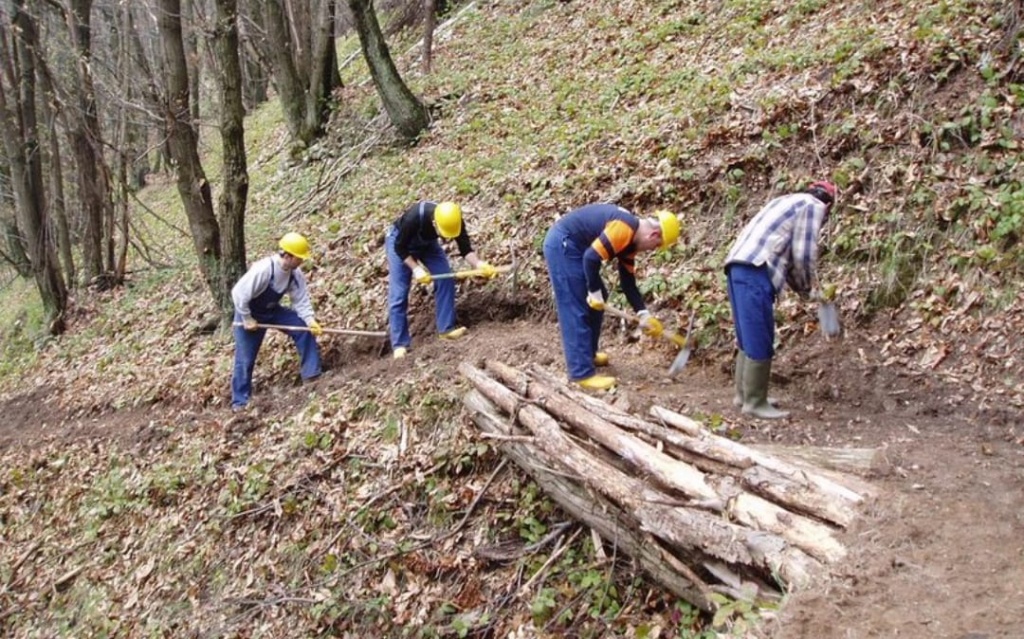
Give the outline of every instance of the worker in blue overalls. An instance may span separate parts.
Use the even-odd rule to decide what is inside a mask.
[[[450,274],[452,270],[440,240],[455,240],[460,254],[473,268],[481,271],[484,277],[491,278],[497,276],[497,269],[479,258],[473,249],[463,220],[461,207],[453,202],[441,202],[421,201],[409,207],[389,228],[385,240],[389,274],[388,304],[389,333],[394,359],[405,358],[411,343],[408,318],[408,298],[412,281],[424,285],[433,283],[435,302],[436,327],[440,338],[452,340],[462,337],[468,329],[456,324],[454,280],[447,276],[435,280],[433,276]]]
[[[656,336],[662,332],[661,322],[648,312],[635,280],[635,258],[638,252],[666,249],[677,241],[681,227],[679,219],[669,211],[659,211],[652,218],[641,218],[614,204],[589,204],[562,216],[547,233],[543,248],[555,299],[569,379],[586,389],[605,390],[615,386],[615,377],[596,374],[595,366],[608,366],[609,355],[598,350],[607,290],[600,276],[600,268],[605,261],[617,259],[620,286],[632,308],[641,316],[641,328],[647,335]]]
[[[278,252],[256,262],[231,290],[235,309],[234,321],[235,359],[232,380],[232,410],[237,411],[245,408],[251,399],[252,379],[255,362],[266,332],[264,325],[295,327],[295,330],[280,329],[292,339],[300,355],[300,373],[304,381],[313,380],[321,375],[321,361],[316,337],[322,334],[322,328],[316,320],[307,289],[306,280],[300,266],[312,256],[308,240],[300,234],[292,232],[286,234],[280,239]],[[291,306],[281,306],[283,295],[288,295]]]
[[[781,419],[789,416],[789,412],[778,409],[768,395],[775,341],[775,301],[787,286],[802,297],[810,297],[817,282],[817,264],[820,236],[836,198],[837,187],[829,181],[815,181],[803,192],[786,194],[772,199],[746,224],[727,255],[725,267],[728,293],[732,311],[737,343],[737,352],[734,375],[736,393],[734,403],[744,414],[763,419]]]

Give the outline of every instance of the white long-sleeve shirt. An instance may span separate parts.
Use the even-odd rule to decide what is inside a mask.
[[[311,301],[308,294],[305,277],[300,268],[288,272],[283,266],[280,255],[274,254],[256,262],[239,280],[232,289],[232,296],[235,308],[244,320],[251,318],[250,302],[270,287],[276,292],[284,292],[289,298],[291,307],[308,325],[315,317]],[[270,281],[273,272],[273,282]]]

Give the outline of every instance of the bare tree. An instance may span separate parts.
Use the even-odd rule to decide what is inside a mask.
[[[4,154],[2,144],[0,144],[0,157],[4,160],[0,165],[0,232],[3,236],[3,248],[0,248],[0,260],[11,266],[20,277],[27,278],[32,275],[31,264],[27,254],[25,244],[21,234],[17,227],[14,196],[11,185],[9,162]],[[4,16],[0,14],[0,20]]]
[[[392,123],[403,137],[408,140],[414,140],[429,124],[429,114],[427,109],[409,89],[399,74],[391,57],[385,41],[371,0],[348,0],[348,5],[351,10],[363,53],[368,65],[375,85]]]
[[[60,270],[46,216],[46,202],[37,130],[35,49],[38,45],[37,26],[24,7],[24,0],[14,0],[10,31],[15,37],[9,37],[6,16],[0,16],[0,49],[3,53],[0,77],[0,133],[8,162],[19,232],[23,235],[34,279],[43,305],[48,333],[53,334],[63,333],[65,325],[64,316],[67,305],[67,289]]]
[[[216,21],[214,31],[214,38],[221,79],[221,133],[224,163],[224,184],[218,206],[220,227],[222,232],[222,271],[225,288],[237,280],[245,273],[245,249],[244,226],[248,187],[247,161],[244,139],[244,108],[242,98],[242,69],[239,52],[238,13],[237,0],[216,0]],[[232,305],[228,304],[222,309],[226,321],[230,321],[232,314]],[[225,295],[225,302],[231,298]]]
[[[240,43],[239,53],[242,71],[243,102],[248,112],[268,99],[269,78],[273,68],[259,44],[265,33],[261,11],[258,4],[261,0],[241,0],[238,4],[238,35]]]
[[[194,0],[183,0],[183,42],[186,54],[186,62],[189,80],[190,112],[193,124],[196,125],[196,134],[200,135],[199,125],[201,112],[201,90],[202,59],[200,52],[200,38],[201,32],[200,25],[203,19],[201,12],[201,3]]]
[[[144,118],[155,123],[158,135],[152,135],[152,128],[146,137],[147,145],[155,149],[155,161],[152,166],[153,170],[170,169],[170,156],[167,147],[162,115],[164,100],[162,88],[157,80],[157,75],[163,67],[163,60],[153,52],[154,61],[150,62],[150,55],[140,34],[142,30],[137,24],[131,2],[125,5],[126,32],[133,71],[140,79],[138,92],[141,96],[141,108],[144,113]]]
[[[178,191],[184,206],[200,270],[216,304],[222,309],[228,304],[226,288],[221,279],[220,229],[213,210],[211,187],[205,175],[198,152],[198,139],[190,116],[189,79],[183,39],[180,0],[159,0],[158,24],[166,66],[164,117],[169,150],[175,164]]]
[[[85,218],[85,231],[82,239],[83,269],[86,282],[92,282],[104,274],[103,254],[104,220],[111,217],[110,173],[101,150],[102,143],[92,66],[91,25],[92,0],[71,0],[70,9],[66,15],[77,62],[76,108],[69,112],[72,123],[69,135],[76,160],[79,194]]]
[[[44,48],[40,43],[36,59],[41,92],[40,105],[48,134],[48,167],[50,202],[50,220],[53,225],[57,240],[58,250],[63,266],[66,281],[73,287],[76,280],[76,268],[73,255],[71,234],[65,205],[63,159],[59,141],[58,120],[61,110],[61,102],[46,63]]]
[[[306,146],[323,133],[329,114],[329,102],[332,93],[341,83],[333,35],[336,18],[336,0],[266,0],[263,4],[263,19],[267,31],[265,43],[273,66],[274,83],[279,95],[290,134],[294,140]]]

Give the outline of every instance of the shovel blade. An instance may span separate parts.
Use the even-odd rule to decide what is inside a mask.
[[[841,329],[838,311],[834,303],[821,303],[818,308],[818,318],[822,333],[829,339],[840,335]]]
[[[688,347],[684,347],[677,355],[670,367],[668,372],[670,377],[674,376],[683,370],[688,362],[692,350]]]
[[[673,377],[684,369],[689,359],[695,343],[691,339],[693,332],[695,316],[691,314],[688,325],[685,337],[675,333],[670,334],[670,339],[680,347],[681,349],[669,368],[669,376]]]

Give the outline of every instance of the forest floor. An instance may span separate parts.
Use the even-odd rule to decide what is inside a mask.
[[[724,429],[744,442],[878,449],[880,462],[868,478],[880,491],[857,524],[842,536],[852,555],[832,581],[790,597],[780,614],[761,631],[776,638],[881,637],[988,639],[1019,637],[1024,616],[1024,438],[1014,411],[999,409],[999,397],[967,397],[960,388],[887,362],[862,327],[848,328],[842,339],[827,341],[810,329],[776,357],[772,391],[792,414],[788,420],[770,423],[742,418],[731,407],[732,385],[727,354],[697,351],[682,375],[669,380],[670,347],[639,339],[614,321],[607,321],[602,345],[613,359],[609,371],[621,381],[613,401],[641,414],[654,402],[698,418],[719,414]],[[471,330],[467,337],[453,344],[430,339],[430,306],[414,302],[414,348],[406,361],[392,361],[384,343],[372,340],[325,343],[326,373],[314,389],[324,394],[352,379],[376,385],[428,376],[458,384],[458,363],[495,357],[513,365],[537,363],[556,371],[563,370],[556,325],[550,313],[534,312],[531,317],[519,316],[520,309],[463,300],[459,313]],[[155,411],[180,411],[181,406],[161,405],[72,420],[47,398],[46,386],[31,394],[12,397],[0,406],[0,449],[30,449],[43,443],[107,439],[127,448],[146,445]],[[244,432],[261,427],[261,418],[294,410],[308,398],[309,389],[283,380],[262,379],[257,368],[255,410],[238,416],[223,408],[199,410],[194,420]]]

